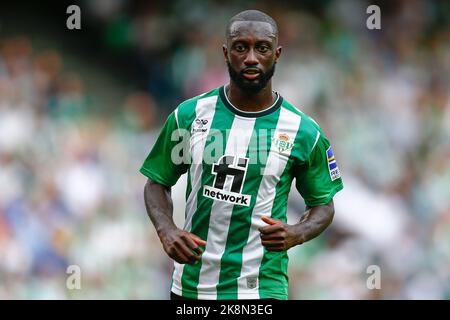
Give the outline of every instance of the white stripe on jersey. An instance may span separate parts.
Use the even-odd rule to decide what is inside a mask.
[[[233,208],[233,204],[215,200],[212,205],[210,217],[209,228],[206,247],[202,257],[202,264],[197,288],[199,299],[209,299],[213,300],[217,298],[217,294],[216,287],[219,281],[221,259],[225,250],[228,232]],[[229,134],[224,155],[233,155],[237,157],[246,157],[248,146],[252,135],[255,122],[255,118],[242,118],[235,116]],[[229,181],[224,185],[229,187]]]
[[[247,278],[258,278],[262,259],[264,253],[264,249],[260,241],[260,233],[257,228],[267,225],[261,219],[262,215],[270,217],[275,196],[276,187],[284,170],[290,154],[290,149],[285,151],[281,157],[275,146],[272,144],[268,159],[264,170],[264,174],[258,191],[257,198],[252,214],[252,221],[249,234],[246,245],[243,250],[241,274],[238,280],[238,299],[259,299],[259,279],[255,288],[249,289],[247,283]],[[274,134],[274,138],[281,134],[286,134],[294,140],[300,127],[301,118],[300,116],[282,107]]]
[[[176,122],[177,126],[178,130],[179,128],[178,113],[178,108],[176,108],[174,112]]]
[[[198,100],[195,109],[195,113],[196,115],[194,121],[197,119],[208,120],[203,128],[208,130],[205,132],[195,132],[191,133],[190,144],[190,151],[192,159],[192,163],[190,167],[191,187],[191,191],[186,202],[186,217],[184,229],[187,231],[191,231],[192,222],[192,218],[197,206],[197,194],[201,185],[203,152],[209,131],[215,111],[218,96],[210,96],[212,97],[203,98]],[[171,290],[176,294],[182,296],[182,283],[181,281],[184,265],[174,262],[175,271],[174,269],[172,286]],[[176,110],[176,116],[179,114]]]
[[[311,150],[311,151],[314,150],[315,147],[318,141],[320,136],[320,132],[318,131],[316,135],[315,143],[314,144]]]

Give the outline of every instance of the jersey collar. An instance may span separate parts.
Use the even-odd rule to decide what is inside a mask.
[[[255,112],[251,112],[243,111],[234,106],[229,100],[227,96],[225,91],[226,87],[222,86],[219,90],[219,94],[222,101],[227,108],[232,112],[240,116],[253,118],[255,117],[259,117],[264,116],[270,114],[275,111],[281,106],[283,99],[281,95],[277,92],[275,92],[277,96],[277,98],[273,105],[263,110]]]

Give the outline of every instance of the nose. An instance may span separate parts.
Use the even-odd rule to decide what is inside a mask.
[[[244,63],[247,65],[257,65],[258,63],[258,61],[256,55],[253,48],[248,51],[248,53],[245,58]]]

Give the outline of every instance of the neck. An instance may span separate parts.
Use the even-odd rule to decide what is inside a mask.
[[[276,94],[272,92],[272,88],[271,81],[268,82],[266,86],[260,92],[254,93],[247,91],[243,90],[239,87],[231,80],[227,90],[227,94],[228,98],[232,104],[242,111],[253,112],[257,112],[265,109],[271,106],[275,102],[276,98]]]

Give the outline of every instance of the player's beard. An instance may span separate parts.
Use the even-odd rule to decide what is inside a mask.
[[[273,64],[271,68],[270,68],[265,72],[261,71],[259,77],[253,81],[247,79],[243,76],[243,72],[239,72],[235,71],[229,62],[227,62],[228,70],[231,80],[240,88],[244,91],[248,91],[252,93],[256,93],[260,92],[264,88],[265,88],[267,84],[274,74],[275,68],[276,63]]]

